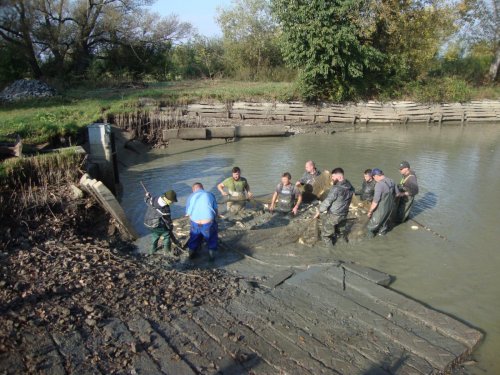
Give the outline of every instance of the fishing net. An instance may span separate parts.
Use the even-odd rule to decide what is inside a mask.
[[[219,235],[225,245],[231,247],[251,253],[268,249],[277,249],[287,245],[296,244],[311,248],[320,240],[321,226],[321,220],[314,218],[318,208],[317,198],[313,203],[302,204],[299,213],[295,216],[291,214],[272,213],[268,211],[271,195],[248,199],[239,199],[235,197],[226,198],[219,203],[222,218],[219,222]],[[356,241],[365,237],[366,233],[367,213],[369,203],[359,201],[358,197],[353,197],[345,230],[350,241]],[[331,184],[331,173],[325,170],[315,181],[310,192],[322,200],[328,194]],[[227,201],[241,204],[242,209],[234,210],[226,210]],[[186,227],[182,232],[187,234],[190,228]]]

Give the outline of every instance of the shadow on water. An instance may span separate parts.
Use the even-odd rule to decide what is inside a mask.
[[[438,195],[433,192],[426,192],[420,199],[416,200],[411,212],[411,217],[415,217],[427,210],[434,208],[437,204],[437,196]]]

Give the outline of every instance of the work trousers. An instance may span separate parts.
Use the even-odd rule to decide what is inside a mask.
[[[414,202],[414,196],[407,196],[409,197],[404,196],[406,197],[401,197],[397,198],[397,206],[395,222],[397,224],[403,223],[408,220],[409,214]]]
[[[165,227],[161,227],[157,228],[149,228],[150,232],[151,232],[152,242],[152,246],[150,250],[150,254],[156,252],[158,245],[158,244],[160,237],[163,237],[162,244],[162,246],[165,251],[169,251],[171,247],[170,231]]]
[[[339,235],[345,235],[345,230],[346,220],[346,216],[342,215],[342,216],[327,213],[322,216],[322,222],[321,237],[323,241],[328,244],[333,243],[332,241],[336,239]]]
[[[218,226],[215,220],[211,222],[206,224],[199,224],[191,221],[190,232],[190,236],[188,242],[188,247],[190,251],[196,251],[200,246],[203,239],[205,239],[208,245],[208,249],[213,251],[217,250],[218,240]]]

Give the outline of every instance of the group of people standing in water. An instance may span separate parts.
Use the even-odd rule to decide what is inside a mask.
[[[325,245],[332,246],[339,240],[347,240],[344,230],[351,201],[355,194],[368,205],[368,221],[367,228],[369,236],[383,235],[394,225],[407,221],[415,197],[418,193],[418,180],[407,161],[402,161],[398,167],[402,177],[398,185],[378,168],[365,170],[361,189],[356,192],[352,185],[344,176],[344,170],[339,167],[331,171],[331,186],[327,195],[319,204],[315,218],[321,218],[322,222],[321,236]],[[215,197],[211,192],[205,191],[202,184],[198,182],[192,185],[192,194],[188,197],[186,205],[186,214],[190,219],[190,235],[187,245],[191,259],[197,255],[202,240],[205,239],[208,245],[210,259],[213,260],[217,251],[218,231],[217,223],[218,209]],[[306,162],[304,175],[293,185],[290,172],[286,172],[282,174],[280,183],[275,187],[268,211],[296,215],[303,200],[316,202],[320,197],[314,195],[314,186],[323,174],[310,159]],[[175,192],[171,190],[161,196],[153,197],[147,194],[145,200],[148,206],[145,218],[145,225],[151,230],[153,237],[151,253],[156,251],[159,237],[163,236],[163,249],[170,251],[172,235],[172,221],[170,215],[170,205],[177,201]],[[222,196],[228,196],[227,210],[233,212],[242,209],[246,200],[253,198],[247,179],[241,176],[240,167],[234,167],[230,176],[216,186]]]

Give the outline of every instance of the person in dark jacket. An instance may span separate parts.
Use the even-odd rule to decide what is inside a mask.
[[[419,191],[417,179],[415,172],[410,169],[410,164],[406,161],[401,161],[399,168],[402,178],[400,182],[397,186],[398,192],[396,195],[396,212],[395,223],[399,224],[404,222],[408,219],[411,208],[413,205],[415,196],[417,195]]]
[[[382,170],[376,168],[372,170],[372,174],[376,182],[374,196],[369,210],[367,214],[369,218],[367,226],[369,238],[377,234],[381,235],[385,235],[390,226],[391,214],[394,208],[395,202],[396,187],[393,180],[385,176]]]
[[[170,190],[160,196],[156,197],[152,197],[150,193],[146,193],[145,199],[144,199],[147,205],[147,209],[144,220],[144,225],[150,230],[152,237],[152,246],[149,253],[152,254],[156,252],[160,237],[163,237],[163,248],[166,252],[171,250],[171,233],[173,229],[173,225],[171,215],[170,205],[177,201],[176,191]]]
[[[321,237],[326,246],[333,246],[341,234],[340,228],[344,227],[352,198],[355,190],[349,181],[344,178],[344,172],[342,168],[336,168],[332,170],[332,175],[331,177],[333,184],[327,197],[319,206],[319,211],[315,217],[322,216],[322,224]]]
[[[355,194],[360,196],[361,201],[367,201],[371,202],[373,199],[376,182],[373,178],[371,169],[366,169],[364,172],[364,180],[363,180],[361,189],[356,192]]]

